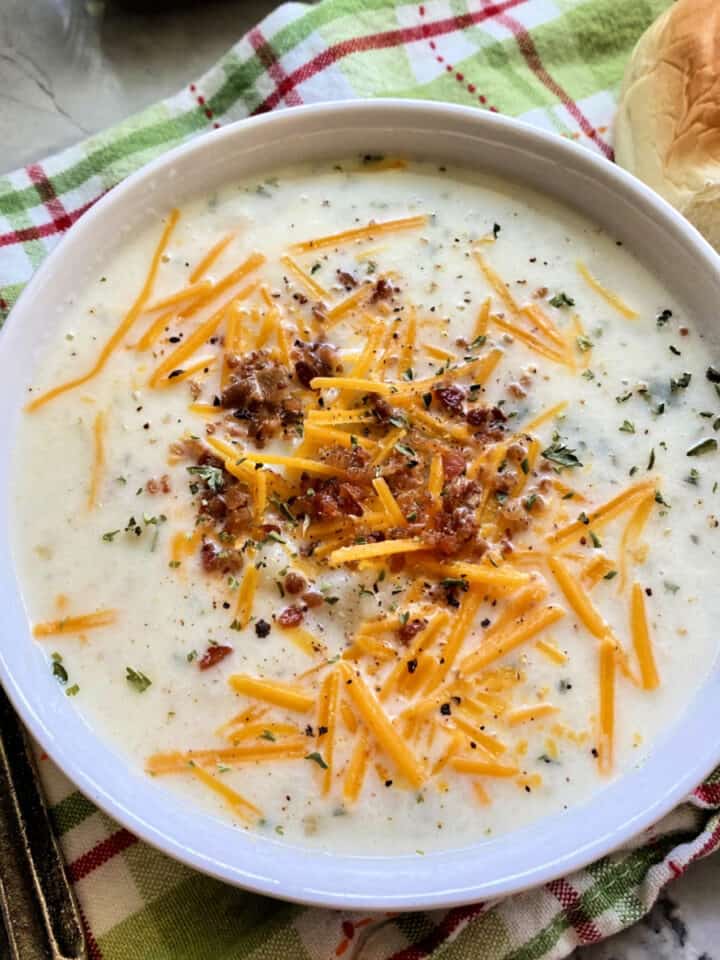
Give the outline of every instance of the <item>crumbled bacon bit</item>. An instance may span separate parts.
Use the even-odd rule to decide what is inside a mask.
[[[371,457],[367,450],[358,445],[349,448],[341,447],[331,447],[323,448],[320,452],[320,459],[340,469],[354,482],[368,485],[372,480],[370,465]]]
[[[328,318],[327,315],[327,307],[321,300],[312,306],[311,310],[312,316],[322,324],[326,323]]]
[[[285,577],[284,582],[284,588],[289,594],[294,595],[302,593],[307,588],[307,582],[304,577],[294,571],[290,571]]]
[[[165,493],[169,493],[171,490],[169,475],[163,474],[159,479],[151,478],[147,481],[145,488],[146,492],[153,495],[160,492]]]
[[[469,426],[473,428],[476,437],[492,442],[502,439],[505,431],[504,423],[508,420],[501,408],[496,406],[486,407],[474,407],[467,412],[465,419]]]
[[[363,511],[361,502],[368,494],[356,485],[333,477],[320,479],[303,476],[302,481],[303,494],[293,502],[293,510],[296,514],[309,516],[313,521],[334,519],[342,515],[361,516]]]
[[[509,462],[519,463],[527,456],[527,448],[521,443],[517,441],[508,445],[506,452],[506,457]]]
[[[398,638],[403,645],[408,645],[413,638],[427,625],[427,620],[423,618],[414,618],[402,624],[398,630]]]
[[[466,394],[463,388],[454,384],[445,384],[437,387],[433,392],[435,397],[442,407],[443,407],[452,414],[459,416],[463,414]]]
[[[203,569],[209,573],[233,574],[239,571],[243,565],[243,558],[241,552],[235,549],[221,549],[213,540],[203,539],[200,552]]]
[[[224,659],[234,651],[231,646],[215,644],[210,646],[198,661],[198,666],[200,670],[206,670],[212,667]]]
[[[234,408],[234,418],[245,427],[246,434],[261,446],[280,429],[290,411],[294,419],[299,413],[297,400],[286,395],[291,380],[289,370],[278,362],[264,349],[245,355],[231,370],[229,380],[221,395],[221,405],[225,408]]]
[[[459,451],[451,449],[442,450],[442,457],[445,481],[451,481],[460,476],[465,472],[466,466],[466,460],[464,455]]]
[[[306,607],[310,609],[320,607],[324,602],[324,597],[320,592],[312,590],[307,590],[302,594],[302,599]]]
[[[170,445],[170,451],[174,456],[181,457],[186,457],[194,460],[198,460],[207,452],[202,442],[194,438],[188,437],[177,441],[173,441]]]
[[[377,303],[378,301],[390,299],[392,297],[394,290],[392,286],[387,279],[381,277],[375,282],[373,293],[370,299],[370,303]]]
[[[518,381],[512,381],[507,386],[507,392],[516,399],[521,399],[527,396],[527,391]]]
[[[336,272],[338,280],[344,287],[348,291],[354,288],[359,284],[357,280],[350,272],[339,269]]]
[[[370,394],[367,399],[367,403],[373,416],[382,424],[387,424],[393,416],[395,412],[390,403],[378,394]]]
[[[304,616],[304,612],[302,608],[296,605],[292,605],[285,608],[277,617],[277,622],[282,628],[286,629],[298,626],[303,620]]]
[[[296,339],[292,355],[294,363],[295,375],[302,386],[309,390],[311,381],[314,377],[323,376],[328,376],[336,372],[339,366],[339,357],[337,349],[333,344],[325,341],[307,343]]]

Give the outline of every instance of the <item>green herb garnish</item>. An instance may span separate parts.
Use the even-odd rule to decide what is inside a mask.
[[[581,467],[582,463],[576,455],[574,449],[569,448],[564,444],[559,442],[555,442],[541,452],[541,456],[549,461],[554,463],[563,468],[572,468]]]
[[[687,450],[686,455],[689,456],[700,456],[715,451],[718,447],[718,443],[717,439],[713,437],[709,437],[702,440],[695,444]]]
[[[126,681],[139,693],[143,692],[153,683],[145,674],[130,667],[126,667]]]
[[[305,760],[310,760],[316,763],[323,769],[329,769],[327,764],[319,752],[315,751],[305,756]]]

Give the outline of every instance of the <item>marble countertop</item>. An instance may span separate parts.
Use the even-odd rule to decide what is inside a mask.
[[[275,0],[200,0],[196,3],[164,3],[169,12],[151,15],[128,11],[121,4],[94,0],[0,0],[0,170],[4,172],[59,150],[173,92],[214,62],[237,37],[275,6]],[[720,856],[694,864],[687,874],[669,887],[643,922],[600,945],[578,949],[573,958],[579,960],[720,960]]]

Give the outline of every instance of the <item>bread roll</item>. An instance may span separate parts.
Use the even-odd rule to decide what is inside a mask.
[[[615,125],[615,150],[617,162],[645,182],[683,213],[716,248],[720,250],[720,0],[679,0],[642,35],[633,53],[624,78]]]

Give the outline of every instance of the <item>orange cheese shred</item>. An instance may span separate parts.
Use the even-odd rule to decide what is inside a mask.
[[[157,383],[157,388],[164,388],[174,386],[182,382],[184,382],[200,373],[207,373],[214,367],[217,362],[217,356],[206,356],[197,360],[177,371],[173,371],[171,376]]]
[[[253,562],[247,568],[244,574],[238,593],[236,609],[236,615],[241,628],[245,628],[251,620],[255,592],[257,587],[258,571]]]
[[[224,305],[195,329],[192,334],[157,367],[148,380],[148,386],[157,388],[164,380],[164,386],[172,382],[171,374],[181,368],[182,363],[186,360],[214,334],[224,318],[227,305]]]
[[[256,270],[266,262],[265,256],[258,252],[252,252],[240,265],[220,279],[207,293],[197,298],[179,317],[183,322],[189,320],[204,308],[209,306],[227,292]],[[257,286],[257,280],[250,285],[246,289],[254,290]]]
[[[477,673],[534,637],[544,629],[561,619],[565,614],[565,610],[559,606],[548,605],[540,611],[531,613],[523,622],[507,633],[500,634],[488,642],[481,645],[477,651],[468,655],[460,664],[460,674],[467,674]]]
[[[430,466],[428,482],[428,492],[433,501],[435,508],[439,508],[440,504],[440,498],[444,482],[444,467],[442,457],[440,453],[435,453],[432,457]]]
[[[203,768],[194,764],[189,767],[192,774],[206,786],[222,798],[228,806],[240,815],[245,821],[250,823],[262,818],[262,811],[239,793]]]
[[[589,597],[577,579],[573,577],[563,562],[558,557],[549,557],[548,565],[565,597],[578,618],[592,635],[600,639],[608,635],[608,625],[593,605]]]
[[[270,740],[269,733],[276,737],[287,736],[301,736],[302,732],[296,725],[287,723],[269,722],[258,721],[245,723],[228,731],[227,737],[235,744],[252,739],[262,738],[264,740]]]
[[[87,373],[50,389],[28,403],[25,409],[29,412],[33,412],[58,396],[88,382],[103,370],[110,357],[126,336],[142,312],[152,292],[162,257],[180,216],[179,211],[172,210],[153,255],[149,270],[141,290],[132,306],[102,349],[95,363]]]
[[[578,261],[577,266],[578,271],[588,285],[606,301],[611,306],[620,314],[627,319],[636,319],[639,315],[635,310],[631,308],[616,294],[601,284],[601,283],[588,269],[582,262]]]
[[[550,339],[559,348],[563,351],[567,349],[567,345],[566,341],[551,319],[542,309],[538,304],[527,304],[521,308],[521,313],[524,315]]]
[[[523,429],[523,433],[532,433],[547,422],[556,418],[562,414],[568,405],[566,401],[562,401],[543,411],[525,425]]]
[[[343,300],[327,312],[327,325],[333,325],[360,306],[367,297],[369,297],[373,289],[371,283],[363,283]]]
[[[472,625],[482,600],[482,594],[478,590],[468,589],[463,598],[461,605],[442,651],[441,660],[438,664],[438,669],[431,682],[426,689],[428,693],[442,682],[449,671],[453,666],[461,648]]]
[[[484,384],[489,378],[504,354],[499,348],[494,348],[476,359],[448,369],[439,375],[412,381],[404,381],[395,385],[395,392],[393,396],[393,402],[400,402],[404,396],[425,393],[432,390],[435,386],[463,377],[470,377],[473,384]],[[384,384],[388,392],[392,392],[389,384]]]
[[[497,314],[493,314],[490,318],[491,322],[524,343],[535,352],[556,363],[572,367],[572,362],[566,353],[561,353],[553,346],[549,346],[534,334],[507,320]]]
[[[403,677],[411,676],[408,671],[408,663],[419,658],[422,651],[429,649],[437,636],[447,625],[449,618],[449,613],[445,610],[438,610],[432,617],[423,630],[417,633],[411,645],[394,666],[384,682],[380,695],[380,700],[385,700],[389,696],[394,693]],[[419,684],[418,670],[420,669],[420,660],[413,676],[414,681]]]
[[[405,329],[404,337],[404,341],[398,362],[398,366],[401,373],[412,368],[416,340],[417,328],[417,317],[415,309],[411,307],[408,312],[408,317]]]
[[[654,480],[645,480],[628,487],[602,505],[587,513],[588,523],[577,520],[557,530],[548,536],[547,542],[555,546],[560,546],[581,532],[587,532],[588,526],[596,527],[610,521],[623,512],[634,503],[637,498],[647,495],[650,490],[654,491],[656,485]]]
[[[144,308],[144,312],[148,313],[163,310],[185,301],[207,293],[212,289],[213,285],[211,281],[207,280],[203,280],[196,283],[192,283],[148,305]]]
[[[392,388],[390,384],[378,381],[361,378],[337,376],[339,377],[315,377],[310,381],[310,385],[313,390],[328,389],[347,389],[360,391],[366,393],[376,393],[382,395],[387,395],[392,392]]]
[[[626,583],[628,562],[648,521],[655,502],[654,493],[651,492],[638,503],[626,525],[621,538],[619,553],[619,582],[618,586],[619,590],[623,590]]]
[[[475,326],[473,332],[473,338],[476,339],[481,336],[486,336],[488,330],[491,306],[491,298],[487,297],[483,302],[477,316]]]
[[[312,696],[301,688],[295,685],[283,683],[279,681],[261,679],[242,674],[236,674],[229,677],[229,682],[234,692],[285,708],[289,710],[304,713],[310,712],[314,705],[314,700]]]
[[[508,711],[503,717],[510,726],[515,726],[523,723],[532,722],[537,719],[543,718],[558,712],[559,708],[547,702],[541,702],[536,704],[532,704],[516,707]]]
[[[371,238],[378,235],[418,228],[426,224],[427,216],[421,215],[411,217],[378,222],[372,222],[363,227],[349,229],[338,233],[296,243],[289,249],[294,253],[304,253],[320,249]]]
[[[187,752],[174,751],[154,754],[147,759],[145,768],[148,773],[159,774],[188,771],[190,763],[203,766],[230,765],[254,762],[262,762],[302,758],[307,754],[307,737],[274,742],[266,741],[241,744],[237,746],[185,751]]]
[[[331,566],[338,566],[343,564],[376,557],[407,553],[425,549],[425,543],[412,539],[397,539],[342,547],[333,551],[328,558]]]
[[[337,670],[332,670],[324,679],[320,693],[320,709],[318,715],[318,732],[323,726],[327,731],[322,737],[318,736],[318,746],[322,746],[322,751],[326,765],[323,771],[323,781],[322,792],[324,796],[330,792],[334,769],[333,764],[334,758],[339,696],[339,682],[340,676]]]
[[[60,619],[38,623],[33,626],[33,636],[40,637],[77,634],[86,630],[104,627],[115,623],[117,619],[117,611],[110,609],[104,609],[93,613],[66,617]]]
[[[568,660],[568,656],[554,644],[547,640],[541,639],[536,642],[535,647],[550,660],[555,663],[561,665],[565,664]]]
[[[235,237],[236,233],[230,232],[216,242],[192,270],[189,278],[191,283],[198,282],[212,267]]]
[[[638,661],[643,689],[654,690],[659,686],[659,678],[648,628],[643,588],[636,581],[631,589],[630,626],[634,649]]]
[[[311,295],[322,301],[327,301],[330,296],[329,292],[313,278],[311,274],[306,273],[300,265],[289,255],[285,254],[280,258],[283,265],[294,275]]]
[[[520,771],[516,766],[504,765],[494,761],[471,757],[459,756],[455,756],[450,759],[450,764],[457,772],[497,778],[507,778],[516,776]]]
[[[367,732],[362,728],[357,736],[345,775],[343,786],[343,795],[346,802],[351,804],[356,802],[361,792],[367,770],[369,755]]]
[[[93,458],[89,493],[88,498],[88,509],[92,510],[96,507],[99,491],[103,477],[105,462],[105,437],[107,421],[106,414],[101,411],[96,414],[93,425]]]
[[[407,522],[398,503],[390,490],[386,480],[382,477],[375,477],[372,481],[373,486],[383,506],[391,520],[398,526],[406,526]]]
[[[378,701],[362,679],[347,663],[341,662],[338,667],[344,691],[350,698],[363,721],[378,744],[393,762],[400,774],[414,787],[419,787],[426,778],[422,767],[381,707]]]

